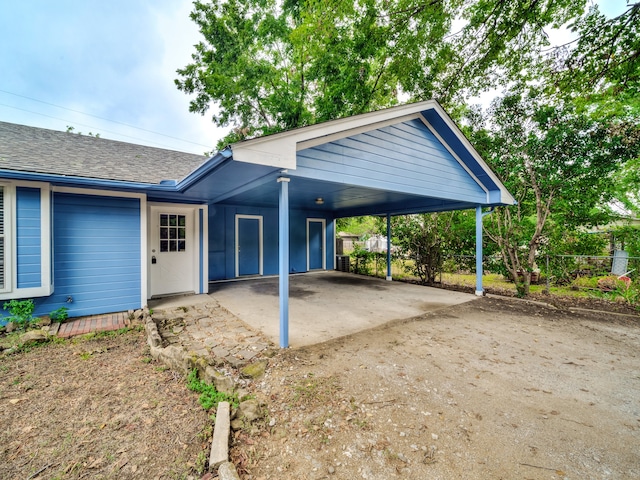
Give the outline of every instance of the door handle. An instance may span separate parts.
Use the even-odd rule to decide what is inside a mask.
[[[152,256],[151,262],[152,264],[156,264],[157,262],[157,260],[155,256]]]

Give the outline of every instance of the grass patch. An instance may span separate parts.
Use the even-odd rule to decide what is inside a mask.
[[[239,400],[237,394],[230,395],[219,391],[214,386],[199,379],[197,369],[192,369],[187,378],[187,386],[190,390],[200,394],[199,401],[204,410],[208,411],[217,406],[218,402],[226,401],[236,408],[239,404]]]

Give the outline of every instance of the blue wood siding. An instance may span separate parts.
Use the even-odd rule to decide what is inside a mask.
[[[17,268],[17,288],[42,287],[41,268],[42,259],[41,254],[42,241],[41,222],[41,190],[37,188],[16,187],[16,228]]]
[[[424,124],[416,119],[345,138],[297,152],[297,169],[291,171],[290,175],[392,191],[455,200],[486,203],[487,194]]]
[[[235,278],[235,218],[236,214],[249,215],[261,215],[263,219],[263,275],[278,275],[278,210],[273,208],[256,208],[240,206],[220,205],[209,205],[209,281]],[[332,269],[334,250],[334,235],[332,217],[328,214],[315,211],[291,210],[290,215],[290,273],[307,272],[307,263],[306,244],[307,240],[306,227],[306,218],[325,218],[327,223],[326,234],[326,264],[328,269]]]
[[[450,128],[442,117],[433,109],[422,112],[427,121],[436,129],[443,140],[458,154],[461,159],[476,176],[480,182],[482,182],[490,192],[490,201],[500,201],[500,193],[499,188],[490,176],[476,160],[455,132]]]
[[[141,307],[141,288],[140,203],[139,199],[55,193],[53,199],[54,278],[55,292],[51,296],[37,301],[37,313],[43,314],[63,306],[68,307],[70,317],[128,310]],[[66,302],[70,296],[73,302]]]

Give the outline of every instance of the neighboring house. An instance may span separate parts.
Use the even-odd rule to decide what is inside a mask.
[[[354,248],[359,239],[359,236],[345,232],[338,232],[336,242],[336,253],[340,255],[344,254],[346,252],[351,252]]]
[[[152,297],[186,292],[207,293],[209,281],[264,275],[280,274],[281,282],[287,282],[285,273],[335,268],[335,218],[362,215],[386,215],[475,208],[481,220],[481,207],[515,203],[512,197],[436,101],[427,101],[323,123],[233,144],[209,158],[74,134],[4,123],[0,123],[0,259],[0,301],[13,298],[35,298],[39,315],[67,305],[70,317],[139,308]]]

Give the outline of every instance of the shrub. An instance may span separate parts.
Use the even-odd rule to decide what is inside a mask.
[[[10,315],[11,316],[7,319],[17,324],[20,328],[24,328],[34,321],[33,313],[35,306],[33,300],[18,300],[14,299],[4,303],[3,309],[9,311]]]
[[[49,313],[50,318],[52,321],[63,322],[68,319],[68,308],[64,306],[53,311]]]

